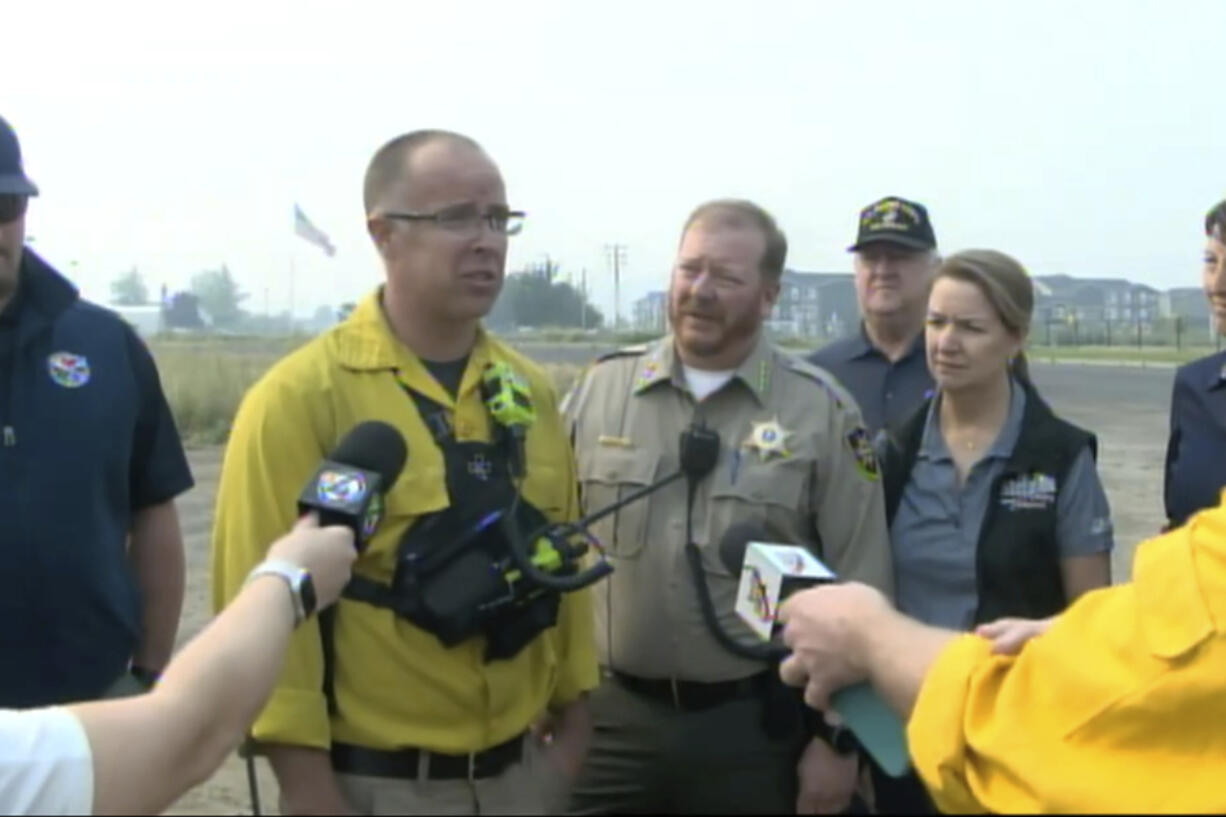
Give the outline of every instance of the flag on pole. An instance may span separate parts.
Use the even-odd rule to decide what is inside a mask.
[[[330,257],[335,256],[335,249],[326,234],[312,223],[296,203],[294,209],[295,233],[304,239],[320,248]]]

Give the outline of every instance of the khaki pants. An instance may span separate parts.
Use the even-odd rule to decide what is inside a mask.
[[[510,767],[497,777],[474,780],[433,780],[422,777],[410,780],[337,773],[337,780],[350,806],[366,815],[503,815],[557,813],[564,795],[559,776],[548,767],[548,761],[534,740],[528,739],[523,761]]]

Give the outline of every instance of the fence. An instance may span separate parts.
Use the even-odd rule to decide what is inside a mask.
[[[1220,351],[1223,340],[1207,319],[1191,320],[1181,316],[1150,321],[1092,321],[1072,317],[1066,320],[1051,320],[1032,326],[1030,343],[1053,347],[1071,346],[1076,347],[1092,346],[1173,349],[1216,347]]]

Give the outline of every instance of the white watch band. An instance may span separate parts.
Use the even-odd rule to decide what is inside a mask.
[[[305,569],[286,561],[274,559],[268,559],[257,565],[248,575],[245,581],[244,586],[255,578],[266,575],[274,575],[284,580],[290,592],[293,608],[295,627],[306,618],[305,606],[301,593],[302,580],[309,575]]]

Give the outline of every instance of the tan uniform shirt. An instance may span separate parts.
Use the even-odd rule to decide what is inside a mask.
[[[717,468],[699,484],[693,512],[693,539],[701,550],[705,578],[724,629],[748,645],[756,639],[733,612],[739,577],[720,564],[719,542],[726,529],[738,521],[760,521],[778,542],[807,545],[842,578],[868,583],[891,595],[893,574],[882,493],[873,456],[855,401],[826,372],[773,346],[763,337],[729,382],[697,404],[687,387],[671,335],[650,346],[627,349],[603,359],[587,372],[562,404],[576,449],[583,513],[590,513],[679,469],[679,437],[698,413],[722,438]],[[730,654],[713,638],[704,622],[685,552],[687,488],[681,479],[596,524],[592,529],[615,567],[614,575],[594,589],[598,654],[602,664],[633,676],[715,682],[748,676],[762,670],[762,664]]]

